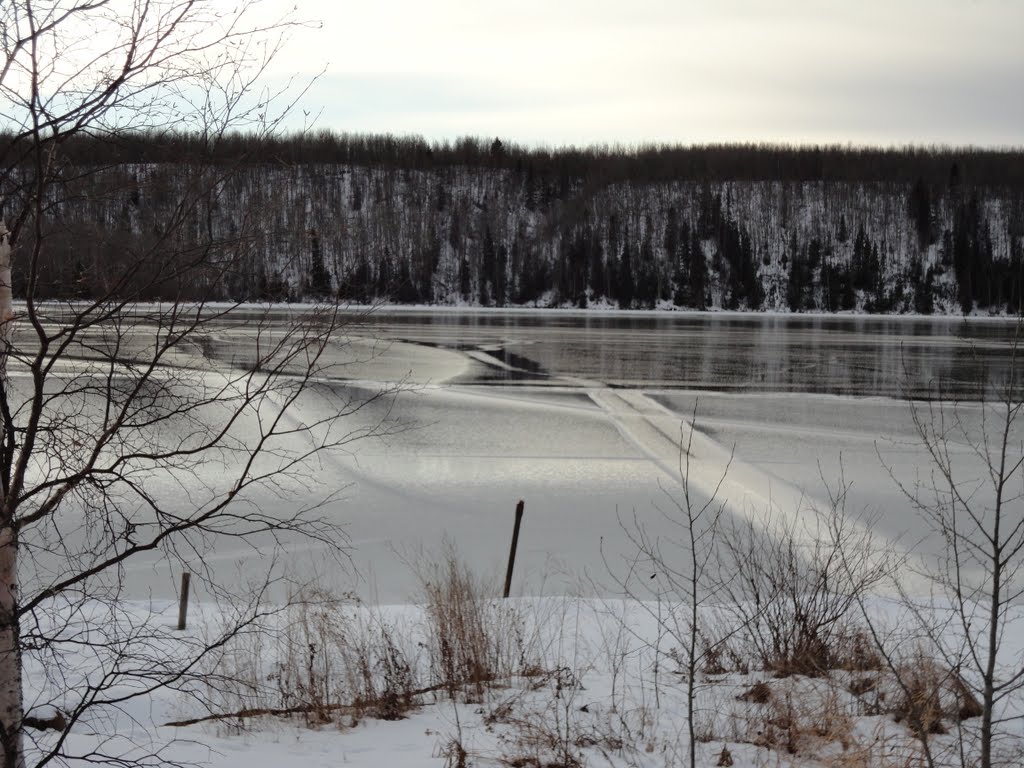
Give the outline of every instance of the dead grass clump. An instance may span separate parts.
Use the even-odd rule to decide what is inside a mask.
[[[743,675],[749,674],[749,663],[728,640],[715,640],[705,632],[698,631],[699,641],[701,649],[700,656],[702,660],[702,671],[708,676],[717,676],[736,672]],[[685,668],[685,663],[681,653],[678,649],[673,649],[669,655],[681,668]]]
[[[920,736],[927,734],[943,734],[949,731],[942,722],[941,692],[945,675],[933,660],[918,657],[914,662],[902,665],[897,673],[900,680],[901,691],[895,702],[892,714],[896,723],[906,722],[910,729]]]
[[[870,675],[864,676],[856,677],[852,678],[847,687],[850,693],[856,696],[861,697],[878,689],[878,677]]]
[[[765,704],[771,699],[772,695],[771,687],[766,682],[758,682],[737,697],[741,701],[758,704]]]
[[[439,750],[437,756],[444,759],[445,768],[465,768],[468,764],[468,753],[461,741],[457,738],[452,738],[443,746]]]
[[[535,756],[518,756],[514,757],[502,758],[499,762],[512,768],[582,768],[582,764],[574,758],[567,760],[543,760]]]
[[[429,667],[432,684],[442,687],[453,697],[459,692],[481,698],[488,683],[517,674],[537,674],[540,664],[530,656],[522,618],[513,603],[495,600],[495,596],[459,559],[453,546],[446,544],[439,559],[419,568],[425,607],[425,644],[429,658]]]
[[[580,671],[563,666],[547,674],[542,681],[531,681],[530,689],[522,693],[513,712],[499,706],[502,722],[509,727],[499,735],[505,755],[499,759],[504,765],[534,768],[579,768],[586,764],[585,751],[596,751],[606,756],[629,749],[636,739],[635,734],[626,735],[623,721],[594,722],[588,707],[578,705],[577,696],[583,689]]]
[[[308,587],[291,594],[283,614],[284,622],[276,636],[277,644],[272,671],[268,678],[276,693],[276,700],[269,703],[286,710],[303,711],[308,725],[314,726],[330,722],[334,711],[351,700],[347,658],[351,653],[346,632],[348,622],[345,613],[355,605],[349,597],[337,598],[321,588]]]
[[[414,693],[416,682],[411,662],[395,639],[393,627],[383,622],[378,623],[356,637],[350,637],[348,646],[341,649],[347,663],[345,667],[349,688],[354,693],[353,708],[368,716],[385,720],[403,719],[408,712],[415,707]]]
[[[958,701],[958,708],[957,715],[960,721],[980,717],[984,714],[984,708],[960,677],[957,674],[952,681],[954,688],[954,693]]]
[[[283,646],[279,652],[275,680],[284,701],[290,695],[297,696],[302,703],[310,706],[320,722],[328,722],[335,710],[346,709],[355,718],[366,716],[390,720],[400,719],[415,706],[414,691],[417,686],[413,662],[397,636],[396,628],[376,610],[351,600],[336,600],[321,592],[307,592],[293,598],[288,622],[283,635]]]
[[[846,678],[845,689],[853,698],[856,714],[860,716],[874,717],[885,713],[890,705],[889,696],[890,691],[881,682],[886,678],[884,673],[863,673],[861,674],[852,674]]]
[[[896,694],[893,698],[892,714],[896,723],[905,723],[910,730],[920,738],[933,734],[946,734],[949,730],[947,723],[962,721],[983,714],[981,705],[957,672],[937,662],[919,650],[905,663],[900,665],[896,671]]]
[[[743,740],[754,745],[791,755],[816,756],[827,750],[828,745],[835,745],[844,752],[850,749],[854,742],[854,721],[842,696],[830,680],[791,679],[773,684],[761,681],[737,698],[758,706],[747,714],[747,730]]]
[[[815,737],[825,743],[837,743],[844,752],[849,750],[854,741],[854,731],[855,725],[854,718],[835,687],[830,685],[821,707],[811,707],[810,713],[811,727]]]
[[[884,661],[873,639],[863,627],[855,626],[850,626],[836,636],[831,653],[833,668],[853,672],[877,672],[884,668]]]
[[[903,735],[888,732],[880,725],[863,738],[863,743],[853,745],[849,750],[836,754],[824,754],[815,762],[826,768],[920,768],[929,764],[928,757],[922,751],[918,742],[908,741]]]
[[[518,719],[511,723],[515,729],[515,734],[512,740],[512,753],[500,758],[500,762],[513,768],[580,768],[584,765],[579,749],[591,744],[582,739],[578,744],[579,734],[567,739],[568,733],[561,732],[560,728],[538,718],[532,718]]]
[[[455,690],[467,685],[475,686],[480,694],[484,684],[497,676],[495,665],[496,638],[492,638],[488,612],[488,599],[480,583],[449,547],[445,551],[441,562],[430,565],[427,574],[421,574],[425,602],[429,659],[432,680],[437,684],[444,685],[454,697]]]
[[[797,754],[799,746],[800,726],[796,712],[793,707],[792,697],[787,693],[782,700],[773,701],[773,697],[769,696],[759,716],[754,719],[751,725],[752,731],[750,742],[758,746],[776,750],[783,750],[791,755]],[[773,705],[769,707],[767,702],[773,702]]]
[[[350,596],[336,597],[325,590],[311,587],[297,590],[280,610],[272,610],[263,624],[233,638],[212,661],[204,677],[217,696],[210,696],[214,719],[233,714],[241,720],[267,714],[283,717],[302,717],[311,728],[327,724],[343,715],[354,722],[365,716],[394,720],[402,717],[416,705],[416,662],[394,628],[376,609],[362,605]]]

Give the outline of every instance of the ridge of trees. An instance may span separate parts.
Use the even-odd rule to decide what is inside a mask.
[[[62,158],[78,165],[180,162],[231,162],[293,164],[321,163],[418,170],[458,166],[515,171],[587,183],[654,182],[673,180],[743,181],[921,182],[933,185],[955,183],[1024,190],[1024,148],[923,145],[882,147],[851,145],[793,145],[770,143],[732,143],[689,145],[655,144],[534,147],[501,140],[464,137],[451,141],[430,141],[415,135],[337,133],[329,130],[258,137],[240,130],[211,140],[200,133],[150,130],[113,134],[77,134],[60,143]],[[30,137],[0,131],[0,158],[16,158],[19,145],[28,145]]]
[[[215,186],[176,228],[176,247],[191,248],[204,237],[232,245],[239,266],[212,286],[204,273],[180,274],[173,290],[237,301],[341,300],[364,303],[588,306],[591,302],[628,308],[676,307],[884,313],[973,311],[1016,312],[1024,303],[1024,185],[1013,181],[1024,167],[1024,155],[1013,149],[787,147],[760,145],[545,150],[466,138],[454,144],[427,144],[422,138],[320,134],[282,137],[228,132],[214,141],[186,133],[137,132],[115,136],[78,135],[53,145],[47,203],[53,216],[32,289],[39,298],[87,299],[105,291],[117,266],[165,238],[166,221],[198,175],[234,167],[231,179]],[[24,138],[8,137],[0,152],[8,186],[1,198],[10,207],[33,188],[33,169],[17,160]],[[17,264],[12,277],[15,296],[25,296],[29,281]],[[168,286],[140,297],[162,299]],[[145,282],[148,265],[132,279]]]

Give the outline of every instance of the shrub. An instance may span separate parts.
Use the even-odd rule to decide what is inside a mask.
[[[740,635],[748,641],[762,669],[781,677],[797,674],[817,677],[835,668],[880,665],[867,637],[854,623],[851,610],[885,574],[884,564],[873,552],[871,533],[848,520],[838,500],[828,510],[804,509],[786,523],[770,517],[764,527],[751,521],[734,525],[723,534],[723,589]]]

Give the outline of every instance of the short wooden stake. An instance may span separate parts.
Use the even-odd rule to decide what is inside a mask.
[[[179,609],[177,630],[182,630],[186,629],[190,582],[190,573],[186,571],[182,573],[181,582],[181,588],[179,600]]]
[[[515,513],[515,520],[508,564],[504,587],[503,598],[509,597],[519,534],[521,522],[524,511],[524,501],[519,499]]]

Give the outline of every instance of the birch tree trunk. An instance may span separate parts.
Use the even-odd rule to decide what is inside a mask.
[[[22,675],[17,593],[17,535],[12,514],[4,489],[0,494],[0,751],[2,751],[4,768],[22,768],[24,764],[21,730],[23,712],[22,691]],[[10,236],[4,223],[0,220],[0,388],[6,393],[7,383],[6,368],[13,311],[11,280],[11,255]],[[0,446],[5,442],[4,421],[0,418]]]

